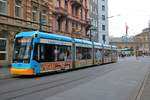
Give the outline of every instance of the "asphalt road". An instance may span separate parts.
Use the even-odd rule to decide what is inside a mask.
[[[142,58],[142,57],[137,60],[133,57],[129,58],[121,59],[116,63],[115,63],[104,65],[96,66],[88,68],[72,71],[61,73],[47,73],[49,74],[33,77],[28,77],[22,76],[16,77],[0,80],[0,100],[57,100],[57,96],[61,95],[65,95],[70,93],[72,94],[77,93],[72,91],[77,88],[83,89],[81,87],[98,79],[99,79],[105,78],[109,79],[109,83],[119,80],[118,87],[120,86],[121,88],[116,89],[112,88],[110,83],[108,87],[106,80],[100,82],[100,79],[99,81],[100,85],[102,86],[106,94],[108,90],[110,93],[110,88],[113,90],[112,94],[107,95],[109,94],[98,95],[103,98],[107,97],[106,99],[96,99],[98,100],[117,100],[116,98],[118,97],[118,100],[127,100],[125,97],[130,98],[132,94],[134,97],[138,91],[140,84],[144,78],[144,76],[150,64],[149,59],[150,61],[150,58],[146,57]],[[129,88],[126,84],[127,84],[131,81],[129,80],[134,80],[131,82],[135,84],[133,85],[130,84]],[[115,97],[110,99],[108,99],[113,93],[115,93]],[[108,78],[108,76],[114,76],[112,75],[116,76],[113,78]],[[122,72],[127,73],[122,76],[121,77]],[[118,95],[123,95],[121,99]],[[65,98],[61,100],[70,100]],[[86,95],[86,91],[84,91],[83,95],[84,97],[84,92]],[[121,83],[120,79],[123,79]],[[104,83],[105,84],[101,84],[101,82]],[[81,91],[79,90],[78,94]],[[68,91],[73,90],[70,92]],[[121,92],[124,91],[125,89],[125,92]],[[88,98],[88,94],[87,97],[85,98]],[[105,85],[106,82],[106,87]],[[95,85],[97,84],[92,84]]]

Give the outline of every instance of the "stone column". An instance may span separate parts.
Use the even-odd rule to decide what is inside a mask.
[[[7,51],[8,53],[7,54],[8,60],[8,64],[9,66],[12,62],[13,52],[14,45],[14,41],[15,33],[17,32],[9,32],[8,35],[8,41],[7,45],[8,43],[7,47]]]

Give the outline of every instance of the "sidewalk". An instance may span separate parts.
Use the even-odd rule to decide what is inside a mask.
[[[0,67],[0,79],[2,79],[7,78],[11,76],[9,72],[9,67]]]

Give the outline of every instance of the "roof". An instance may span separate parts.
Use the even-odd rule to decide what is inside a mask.
[[[37,33],[38,37],[42,38],[51,39],[63,41],[72,42],[72,38],[70,37],[58,35],[53,33],[49,33],[36,31],[32,31],[28,32],[21,32],[15,36],[18,37],[23,37],[21,36],[30,37],[34,37]]]
[[[75,43],[84,44],[92,45],[92,42],[90,41],[78,39],[74,39]]]

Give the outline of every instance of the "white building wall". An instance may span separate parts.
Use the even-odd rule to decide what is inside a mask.
[[[98,38],[99,36],[98,41],[99,42],[105,44],[109,44],[109,40],[108,27],[108,0],[98,0],[98,20],[99,18],[98,25]],[[105,25],[105,30],[102,30],[102,25]],[[105,20],[102,19],[102,15],[106,16],[105,17]],[[105,37],[105,42],[103,39],[103,34]],[[103,11],[102,6],[104,6],[104,10]]]

